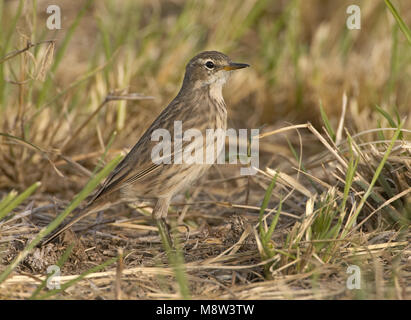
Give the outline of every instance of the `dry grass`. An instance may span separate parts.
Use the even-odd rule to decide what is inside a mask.
[[[180,247],[176,252],[164,251],[156,226],[151,222],[150,209],[143,204],[121,205],[80,222],[73,230],[81,231],[79,238],[69,232],[61,243],[31,250],[0,286],[0,299],[56,298],[63,299],[178,299],[184,297],[199,299],[411,299],[411,278],[410,259],[411,179],[410,46],[382,1],[361,1],[362,29],[350,31],[345,28],[346,8],[352,1],[242,1],[122,1],[120,6],[114,1],[55,1],[63,12],[63,30],[49,31],[45,27],[47,1],[0,1],[1,15],[0,52],[0,199],[4,199],[14,191],[22,197],[0,208],[0,275],[18,257],[42,229],[52,221],[83,188],[94,172],[126,148],[132,146],[154,118],[178,90],[187,60],[202,49],[221,50],[239,61],[250,63],[253,67],[234,76],[224,93],[229,109],[229,126],[235,128],[261,128],[259,172],[253,177],[239,176],[239,166],[228,165],[214,166],[200,182],[174,199],[169,215]],[[61,262],[62,290],[55,292],[39,287],[47,274],[47,267]],[[361,290],[346,289],[347,266],[359,265],[362,273]],[[410,26],[411,6],[407,1],[396,1],[396,6],[403,20]]]

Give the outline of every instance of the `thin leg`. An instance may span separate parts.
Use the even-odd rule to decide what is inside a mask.
[[[165,218],[166,218],[170,201],[170,198],[159,198],[152,212],[153,218],[156,222],[159,230],[160,236],[164,245],[166,249],[171,249],[174,247],[169,228]]]
[[[165,218],[159,218],[161,219],[156,219],[157,227],[158,227],[161,239],[165,247],[166,251],[174,248],[174,245],[171,237],[169,228],[167,223],[166,222]]]

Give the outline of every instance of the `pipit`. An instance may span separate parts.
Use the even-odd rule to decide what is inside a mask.
[[[181,123],[181,128],[183,132],[190,129],[195,129],[205,136],[207,129],[221,129],[225,131],[227,126],[227,112],[222,93],[222,88],[233,70],[244,68],[250,66],[248,64],[234,63],[225,54],[215,51],[205,51],[192,58],[187,65],[182,87],[177,95],[154,121],[131,150],[110,174],[100,188],[91,196],[89,201],[77,216],[54,232],[43,244],[47,243],[69,228],[75,223],[89,214],[106,209],[116,203],[143,200],[152,200],[155,204],[152,213],[153,218],[163,223],[167,215],[171,198],[203,175],[212,164],[208,161],[189,163],[181,161],[176,161],[176,149],[169,156],[165,155],[166,161],[153,161],[152,151],[159,142],[152,138],[157,129],[163,129],[171,133],[171,144],[175,146],[176,138],[173,134],[176,123]],[[181,139],[181,148],[186,147],[190,142]],[[214,149],[215,153],[214,159],[222,150],[221,146]],[[204,154],[209,151],[206,145],[203,146]]]

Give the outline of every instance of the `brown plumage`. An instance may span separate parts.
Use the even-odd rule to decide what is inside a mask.
[[[104,183],[90,199],[86,205],[77,216],[57,230],[43,244],[50,241],[84,217],[94,212],[102,210],[117,202],[123,201],[154,200],[153,219],[164,219],[167,215],[169,204],[172,197],[204,174],[211,164],[207,163],[175,164],[173,150],[170,156],[171,163],[154,163],[152,157],[152,149],[159,143],[152,140],[152,134],[157,129],[164,129],[170,132],[172,146],[174,142],[173,135],[175,121],[181,121],[183,134],[187,129],[198,129],[206,138],[206,129],[226,129],[227,117],[226,106],[222,94],[222,88],[232,70],[248,67],[247,64],[232,63],[226,55],[216,51],[205,51],[192,58],[186,66],[186,71],[182,86],[178,94],[150,126],[131,150],[110,174]],[[182,141],[182,149],[189,145],[191,141]],[[204,144],[203,149],[205,155],[206,146]],[[216,150],[216,155],[222,150]]]

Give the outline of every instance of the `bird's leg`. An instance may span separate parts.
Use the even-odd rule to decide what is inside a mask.
[[[156,220],[160,235],[161,238],[163,243],[164,244],[166,249],[173,249],[174,247],[172,239],[170,233],[168,224],[166,222],[165,218],[161,218]]]
[[[169,228],[165,218],[166,218],[170,202],[170,198],[161,198],[159,199],[158,199],[152,213],[153,218],[156,222],[159,230],[160,236],[165,246],[170,249],[173,248],[173,242],[171,237]]]

